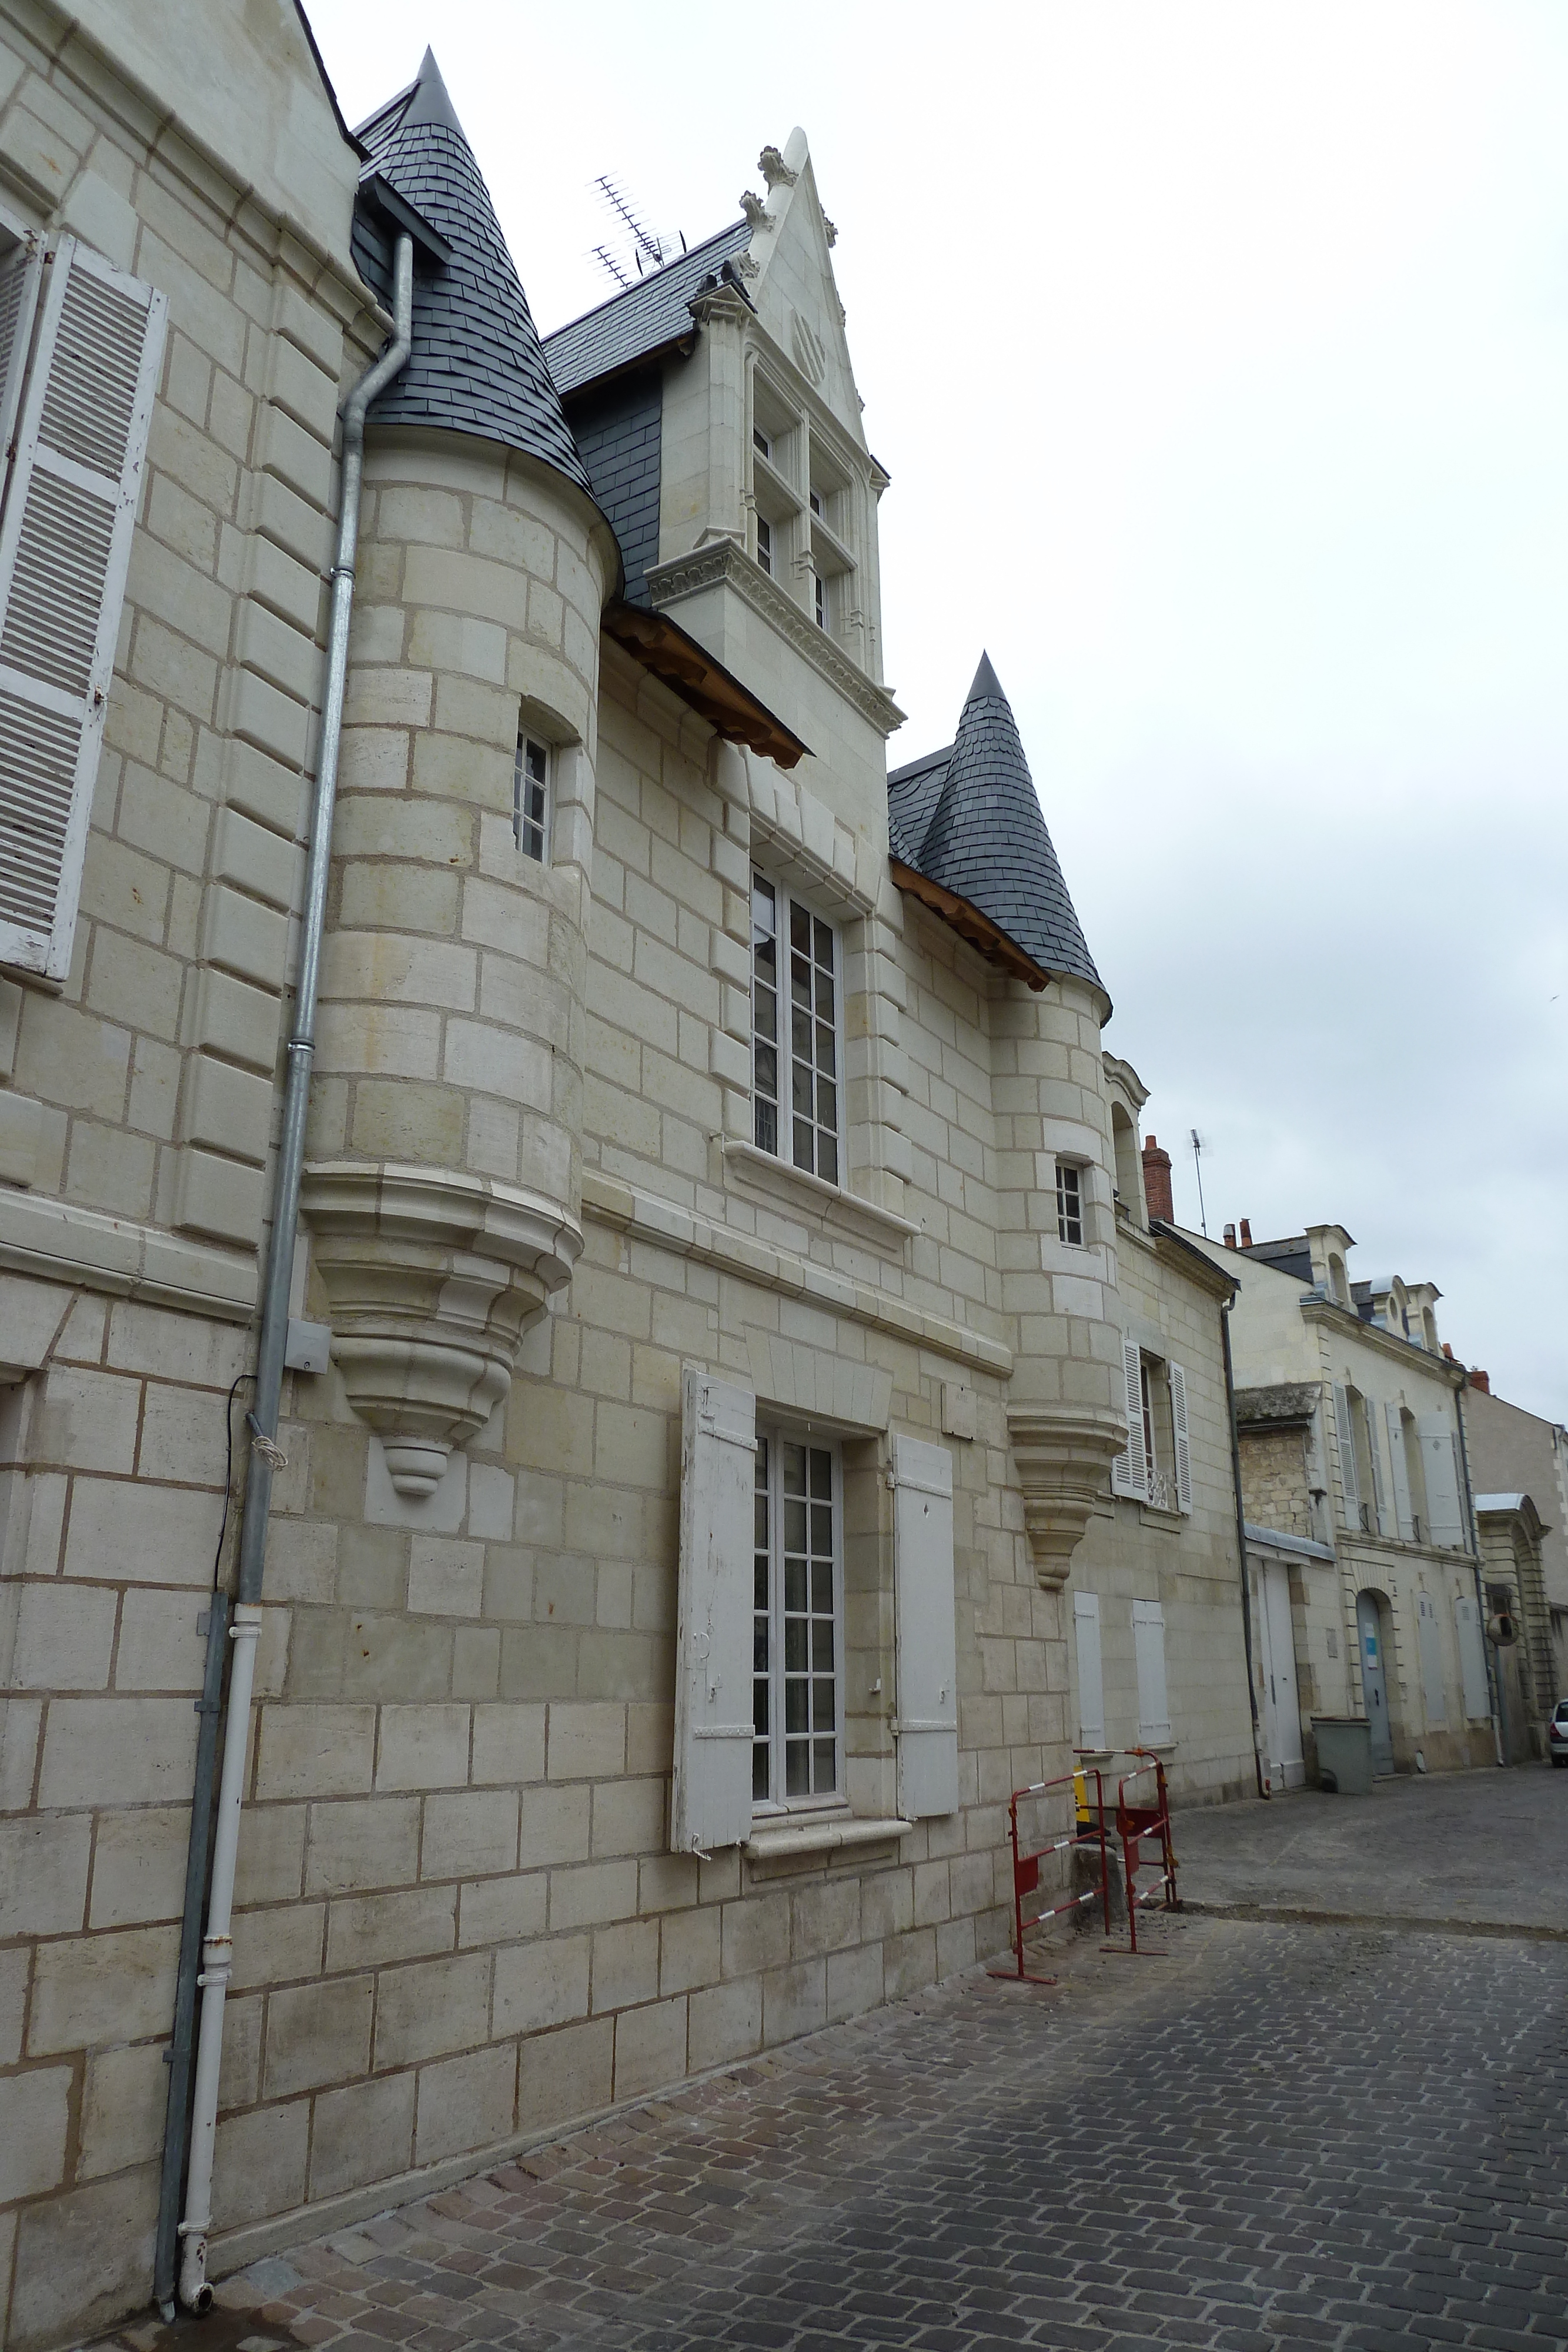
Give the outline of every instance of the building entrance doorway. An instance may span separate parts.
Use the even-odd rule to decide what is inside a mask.
[[[1270,1794],[1303,1786],[1305,1776],[1289,1586],[1289,1573],[1283,1563],[1270,1562],[1260,1565],[1259,1592],[1266,1785]]]
[[[1390,1776],[1394,1770],[1392,1738],[1389,1719],[1382,1616],[1375,1595],[1364,1590],[1357,1597],[1356,1611],[1363,1692],[1371,1735],[1372,1768],[1375,1775]]]

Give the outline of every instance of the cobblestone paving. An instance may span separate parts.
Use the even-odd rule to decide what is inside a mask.
[[[1132,2352],[1185,2343],[1228,2352],[1317,2345],[1365,2352],[1437,2343],[1532,2352],[1568,2343],[1568,1948],[1562,1944],[1183,1918],[1167,1928],[1168,1958],[1134,1961],[1080,1948],[1056,1990],[1011,1990],[975,1976],[811,2039],[348,2233],[261,2263],[221,2288],[226,2336],[239,2322],[344,2352],[463,2352],[490,2345],[512,2352],[675,2352],[703,2345],[837,2352],[852,2345],[976,2352],[1031,2344],[1068,2352]]]

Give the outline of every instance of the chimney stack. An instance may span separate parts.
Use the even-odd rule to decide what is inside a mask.
[[[1240,1246],[1244,1249],[1250,1249],[1252,1245],[1252,1235],[1249,1218],[1241,1218],[1239,1225]]]
[[[1225,1246],[1234,1250],[1237,1245],[1237,1231],[1234,1223],[1228,1223],[1224,1227],[1223,1237]]]
[[[1471,1368],[1468,1374],[1468,1384],[1482,1393],[1490,1395],[1490,1375],[1485,1370]]]
[[[1169,1153],[1158,1147],[1155,1136],[1151,1132],[1145,1140],[1142,1158],[1147,1211],[1150,1217],[1169,1223],[1175,1223],[1171,1177],[1172,1161]]]

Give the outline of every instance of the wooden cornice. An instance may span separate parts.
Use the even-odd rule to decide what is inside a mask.
[[[987,916],[974,905],[895,858],[890,858],[890,877],[896,887],[915,897],[967,940],[987,961],[1026,982],[1030,989],[1040,993],[1050,984],[1052,975],[1038,965]]]
[[[792,769],[810,749],[669,616],[619,601],[607,605],[602,615],[602,630],[625,647],[640,664],[667,685],[728,741],[740,743],[770,759],[781,769]]]

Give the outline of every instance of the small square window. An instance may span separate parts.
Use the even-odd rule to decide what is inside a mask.
[[[1056,1163],[1056,1189],[1059,1239],[1063,1243],[1077,1246],[1083,1244],[1082,1200],[1081,1172],[1078,1165],[1059,1160]]]
[[[549,748],[525,732],[518,733],[514,778],[514,833],[517,845],[523,854],[542,864],[547,862],[550,755]]]
[[[772,458],[772,449],[770,438],[760,427],[754,425],[752,431],[752,439],[754,449],[770,463]]]
[[[757,522],[757,559],[761,570],[771,576],[774,571],[773,534],[771,526],[766,518],[758,516]]]

